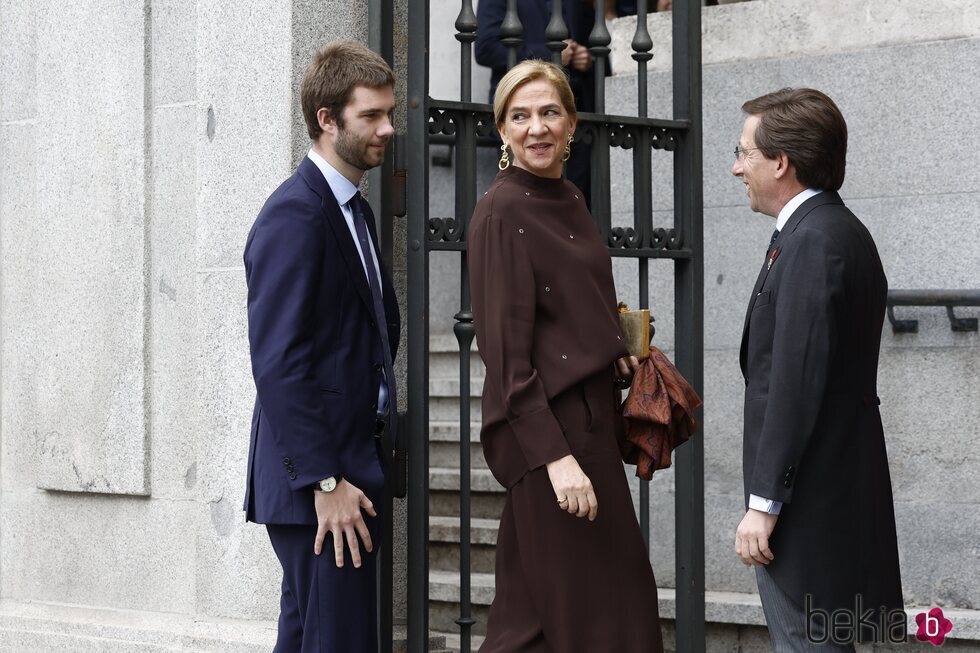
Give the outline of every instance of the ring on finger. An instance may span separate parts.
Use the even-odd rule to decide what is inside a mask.
[[[564,504],[568,502],[568,498],[566,497],[562,497],[557,500],[559,505]]]

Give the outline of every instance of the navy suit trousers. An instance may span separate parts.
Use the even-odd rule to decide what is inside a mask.
[[[328,532],[320,557],[312,553],[317,527],[305,525],[266,525],[275,552],[283,568],[282,588],[277,642],[273,653],[375,653],[378,649],[377,569],[382,535],[380,501],[371,498],[379,515],[374,518],[365,515],[375,549],[368,554],[361,545],[362,566],[355,569],[345,542],[345,564],[340,569],[336,566],[333,551],[333,536]]]

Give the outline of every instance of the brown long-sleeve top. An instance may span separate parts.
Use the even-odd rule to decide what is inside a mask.
[[[470,282],[477,343],[486,367],[483,398],[481,439],[489,467],[499,482],[509,488],[529,471],[570,453],[562,429],[549,407],[549,399],[612,364],[627,353],[619,331],[611,260],[578,189],[565,179],[547,179],[513,166],[500,173],[475,208],[468,235]]]

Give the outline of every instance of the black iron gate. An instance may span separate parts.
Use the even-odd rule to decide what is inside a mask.
[[[477,147],[488,142],[495,131],[490,105],[472,102],[472,49],[478,28],[472,0],[461,0],[455,26],[460,47],[460,98],[451,100],[429,98],[429,0],[408,0],[408,48],[407,129],[404,166],[409,170],[407,198],[408,332],[408,399],[405,420],[409,441],[408,524],[408,650],[412,653],[426,652],[429,639],[428,615],[429,467],[428,462],[429,254],[438,251],[458,252],[461,304],[453,327],[460,349],[460,614],[458,620],[462,652],[471,651],[470,574],[470,464],[469,355],[474,336],[468,284],[466,241],[467,224],[476,200]],[[637,259],[640,307],[649,307],[649,260],[663,259],[674,262],[675,364],[698,391],[702,392],[703,308],[700,0],[675,0],[673,10],[673,119],[654,119],[647,116],[647,64],[653,44],[646,28],[647,0],[637,0],[638,24],[631,46],[637,67],[637,116],[618,116],[605,114],[605,78],[596,74],[596,113],[579,113],[579,132],[592,146],[592,214],[613,256]],[[677,450],[675,459],[676,569],[676,650],[694,653],[704,651],[704,581],[703,440],[698,436]],[[429,218],[429,144],[435,139],[452,144],[455,167],[455,215],[447,218]],[[610,148],[633,150],[633,225],[614,228],[611,217]],[[674,225],[653,227],[651,150],[673,152]],[[372,2],[372,45],[392,60],[391,2]],[[596,21],[588,43],[597,70],[602,70],[609,55],[610,36],[605,27],[605,0],[595,0]],[[522,39],[516,0],[508,0],[501,41],[510,49],[512,66]],[[567,31],[562,20],[561,0],[552,0],[553,17],[547,31],[548,45],[558,60]],[[640,483],[640,526],[649,545],[649,487]],[[383,607],[383,622],[390,633],[390,605]],[[390,598],[390,574],[383,589]],[[390,204],[381,214],[391,216]]]

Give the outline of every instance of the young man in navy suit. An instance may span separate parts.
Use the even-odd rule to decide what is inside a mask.
[[[382,539],[380,509],[385,488],[382,439],[397,416],[393,364],[399,337],[399,315],[391,279],[382,264],[372,211],[357,189],[365,171],[382,163],[392,129],[394,75],[383,59],[359,43],[338,40],[317,52],[303,77],[301,92],[303,113],[313,146],[293,175],[274,191],[260,212],[248,236],[244,256],[248,293],[248,321],[252,369],[257,391],[251,433],[245,506],[247,520],[265,525],[283,572],[277,653],[357,653],[377,651],[376,553]]]
[[[876,388],[878,356],[888,285],[874,241],[869,232],[837,195],[846,174],[847,124],[835,103],[823,93],[812,89],[784,89],[744,103],[745,120],[732,171],[745,184],[751,209],[775,218],[775,230],[768,245],[746,314],[740,356],[745,383],[743,466],[746,511],[735,533],[735,551],[744,564],[754,566],[774,651],[854,651],[853,641],[905,641],[905,626],[892,493]]]

